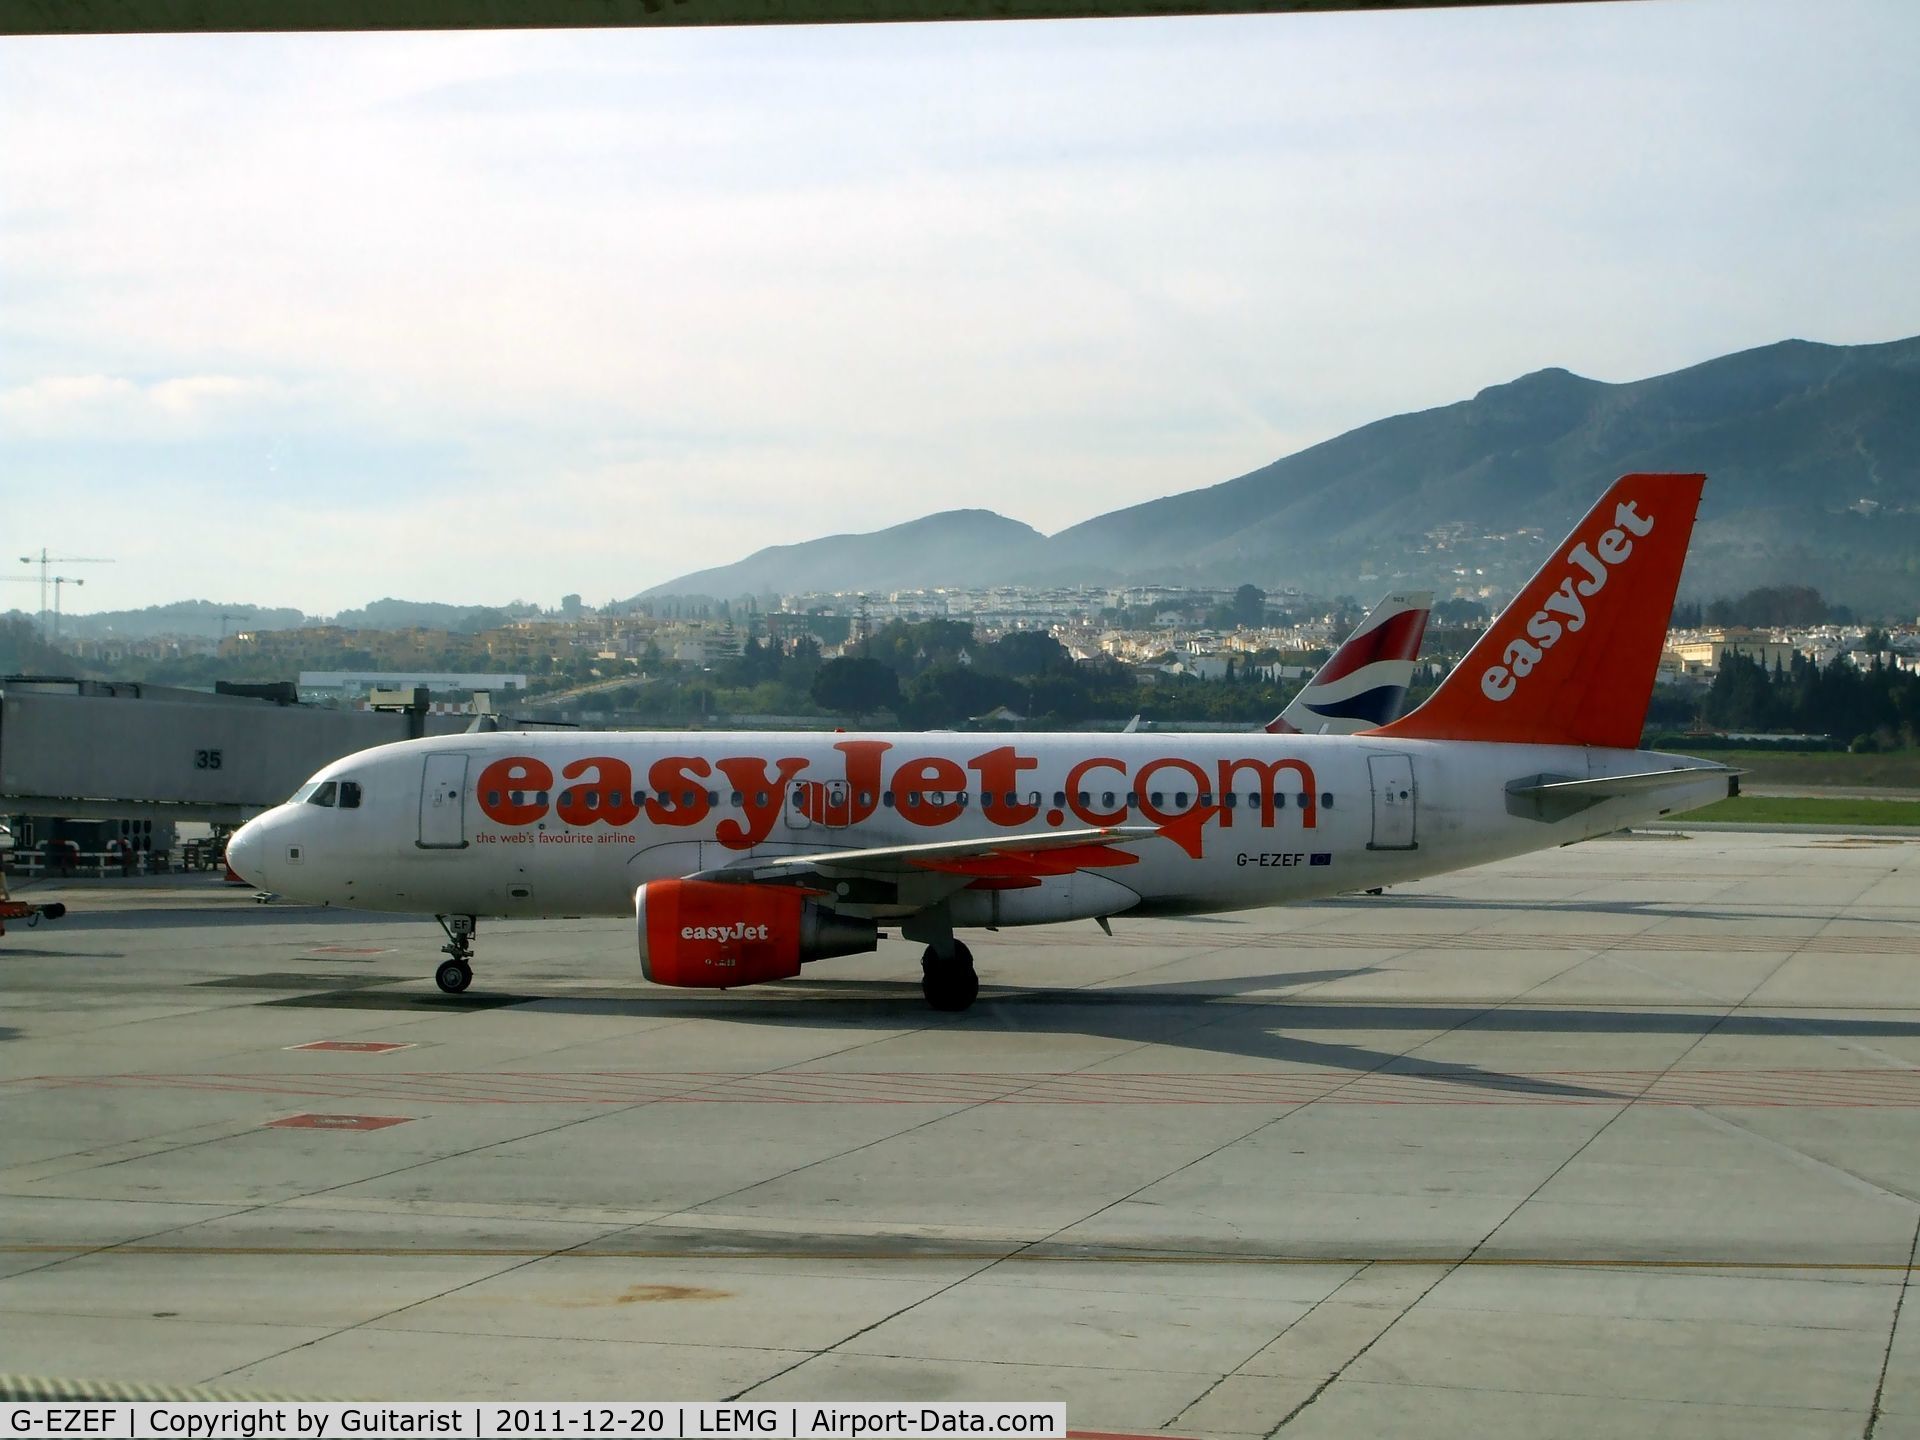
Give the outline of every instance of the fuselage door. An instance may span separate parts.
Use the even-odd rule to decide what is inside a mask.
[[[418,847],[423,848],[464,848],[467,842],[464,832],[464,815],[468,758],[463,754],[428,754],[425,763],[420,801]]]
[[[1416,849],[1416,795],[1411,758],[1404,755],[1373,755],[1368,757],[1372,796],[1372,838],[1368,848],[1376,850]]]
[[[785,811],[786,824],[790,828],[806,828],[816,826],[830,829],[842,827],[849,822],[849,782],[842,779],[823,781],[793,781],[788,784]]]

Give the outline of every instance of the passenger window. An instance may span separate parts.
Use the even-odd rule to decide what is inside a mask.
[[[1164,802],[1164,792],[1156,792],[1150,792],[1150,800],[1153,806],[1157,808],[1162,807]]]
[[[544,789],[536,792],[535,803],[543,806],[549,803],[549,792]]]
[[[1226,792],[1223,797],[1224,807],[1229,810],[1237,809],[1239,798],[1237,792]]]
[[[496,790],[489,790],[487,797],[487,804],[491,807],[497,807],[500,803],[500,793]]]
[[[1055,791],[1052,804],[1056,807],[1063,807],[1066,803],[1065,791]]]
[[[917,808],[920,802],[920,792],[910,791],[905,794],[905,801],[908,808]]]
[[[959,807],[966,808],[969,803],[969,792],[964,791],[956,792],[955,800]]]
[[[622,802],[622,796],[623,792],[619,790],[612,790],[608,792],[608,802],[611,807],[618,807]]]
[[[882,793],[881,799],[882,807],[890,809],[894,807],[895,801],[893,793],[889,790]]]
[[[585,794],[586,807],[591,810],[598,810],[600,803],[600,793],[596,790],[588,790]]]
[[[361,801],[361,787],[358,782],[344,781],[340,783],[339,796],[339,804],[341,808],[359,808]]]
[[[307,803],[318,806],[332,807],[336,804],[337,786],[335,782],[330,781],[320,784],[310,797]]]
[[[1312,795],[1308,792],[1299,792],[1298,797],[1298,803],[1300,808],[1305,809],[1312,807]]]
[[[1213,802],[1213,797],[1211,792],[1201,792],[1198,798],[1200,806],[1211,806]]]
[[[1333,808],[1334,804],[1334,796],[1332,792],[1324,792],[1321,797],[1321,804],[1323,808]]]
[[[1131,808],[1139,805],[1137,794],[1133,792],[1129,792],[1126,797],[1126,805]]]
[[[1089,805],[1090,801],[1089,792],[1082,790],[1077,793],[1077,802],[1079,806],[1084,808]]]
[[[1111,809],[1115,802],[1115,792],[1102,792],[1102,805],[1103,809]]]
[[[1180,791],[1182,792],[1175,792],[1174,799],[1175,805],[1183,809],[1188,805],[1188,792]]]
[[[642,790],[636,790],[633,794],[633,802],[636,807],[644,806],[647,799],[646,793]]]
[[[764,809],[770,804],[770,796],[768,792],[756,792],[755,803],[756,808]]]
[[[709,805],[716,805],[720,802],[720,797],[717,791],[710,790],[706,792],[706,797]]]
[[[1004,806],[1011,807],[1017,805],[1017,792],[1006,792],[1004,796]]]
[[[689,790],[682,792],[680,799],[680,803],[683,807],[690,808],[696,803],[696,792]]]
[[[743,793],[737,790],[732,790],[729,796],[729,804],[735,808],[739,808],[743,803]]]
[[[862,808],[869,808],[874,804],[872,792],[864,792],[859,792],[858,802]]]

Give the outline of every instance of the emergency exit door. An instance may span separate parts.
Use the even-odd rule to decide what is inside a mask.
[[[462,848],[467,844],[464,832],[464,813],[468,758],[461,754],[431,754],[426,757],[420,801],[418,847],[423,848]]]
[[[830,829],[840,828],[848,823],[850,793],[848,780],[794,781],[789,784],[785,808],[786,825],[790,828],[807,828],[817,825]]]
[[[1378,850],[1416,849],[1416,793],[1410,756],[1400,755],[1375,755],[1368,758],[1372,795],[1372,838],[1368,848]]]

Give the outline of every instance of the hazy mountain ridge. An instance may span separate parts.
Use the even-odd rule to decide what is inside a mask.
[[[170,636],[216,639],[243,631],[283,630],[330,625],[351,629],[392,630],[415,628],[445,629],[454,633],[475,633],[507,623],[511,619],[540,613],[535,606],[516,601],[498,608],[385,598],[331,617],[306,614],[297,608],[257,606],[242,603],[187,600],[137,609],[61,615],[61,634],[71,639],[136,640]],[[37,618],[22,609],[7,612],[25,619]]]
[[[640,598],[672,594],[705,595],[728,598],[741,594],[831,592],[852,588],[880,590],[983,583],[982,575],[996,576],[1043,564],[1048,538],[1031,527],[984,509],[966,509],[941,512],[875,532],[837,535],[763,549],[734,564],[695,572],[641,593]]]
[[[1233,479],[1100,515],[1048,537],[984,511],[949,512],[888,530],[776,547],[732,565],[685,576],[647,592],[728,595],[809,589],[891,589],[940,584],[1111,582],[1294,585],[1331,594],[1419,581],[1452,589],[1455,565],[1486,572],[1474,581],[1511,588],[1524,578],[1612,477],[1635,470],[1704,470],[1710,478],[1684,588],[1694,594],[1732,593],[1780,580],[1816,584],[1835,599],[1876,607],[1920,607],[1920,337],[1872,345],[1834,346],[1794,340],[1718,358],[1668,374],[1615,385],[1551,367],[1484,389],[1470,400],[1373,422]],[[1434,549],[1428,532],[1458,525],[1447,550]]]

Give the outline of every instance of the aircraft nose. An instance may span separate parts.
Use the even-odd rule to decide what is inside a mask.
[[[265,847],[261,822],[257,819],[245,823],[226,843],[226,863],[229,870],[248,883],[259,887]]]

